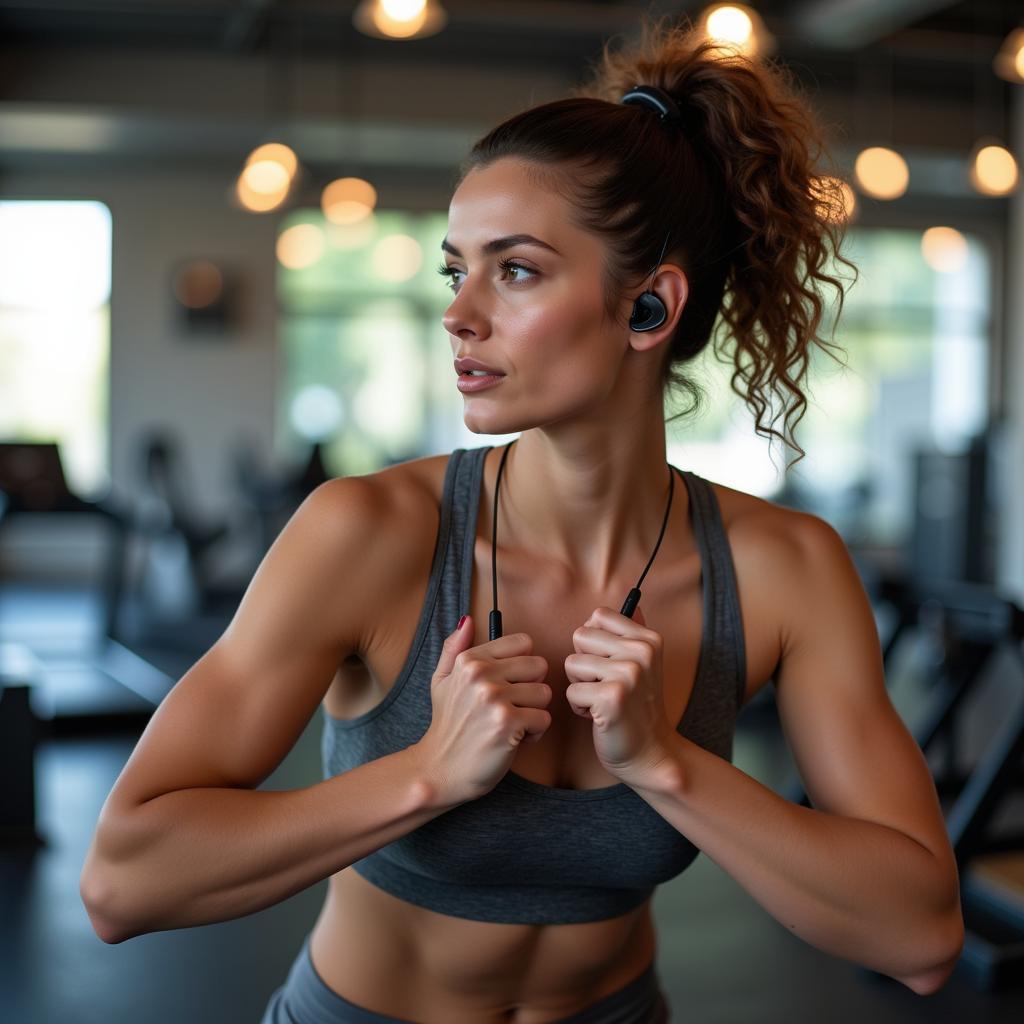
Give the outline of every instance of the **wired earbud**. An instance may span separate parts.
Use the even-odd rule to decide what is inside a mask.
[[[651,330],[661,326],[667,318],[667,311],[661,299],[650,290],[654,275],[666,251],[669,235],[666,236],[662,251],[651,273],[651,279],[646,290],[635,300],[629,323],[630,329],[637,332],[642,332]]]

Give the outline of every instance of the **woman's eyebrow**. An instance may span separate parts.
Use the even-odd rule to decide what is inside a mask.
[[[490,255],[518,245],[535,245],[551,251],[557,255],[562,255],[553,246],[529,234],[517,234],[494,239],[484,244],[480,250],[481,255]],[[461,258],[463,254],[445,238],[441,242],[442,250]]]

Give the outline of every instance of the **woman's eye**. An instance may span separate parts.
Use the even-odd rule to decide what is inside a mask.
[[[498,260],[498,265],[505,276],[515,273],[516,277],[509,277],[515,283],[529,279],[522,275],[536,275],[536,271],[508,259]],[[442,263],[437,268],[438,273],[449,279],[448,287],[455,292],[462,280],[455,280],[465,273],[460,270]]]
[[[519,272],[520,276],[513,280],[519,281],[526,280],[521,274],[525,274],[534,275],[536,272],[529,268],[510,260],[504,259],[498,261],[499,267],[507,273],[513,271]]]
[[[449,278],[448,287],[454,291],[456,288],[455,276],[461,274],[462,272],[441,262],[436,271],[443,276]]]

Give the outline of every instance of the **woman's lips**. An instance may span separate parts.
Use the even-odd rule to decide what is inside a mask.
[[[503,379],[503,375],[492,374],[482,375],[470,374],[461,374],[457,379],[457,386],[460,392],[475,392],[490,387],[499,382]]]

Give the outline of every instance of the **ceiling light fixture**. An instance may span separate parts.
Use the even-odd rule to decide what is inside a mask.
[[[1013,83],[1024,83],[1024,26],[1017,28],[1009,34],[993,60],[993,68],[1000,77]]]
[[[705,37],[712,40],[722,48],[734,48],[750,59],[768,56],[775,48],[775,39],[766,28],[758,12],[748,5],[733,3],[720,3],[709,7],[701,14],[700,23]]]
[[[361,0],[353,13],[353,24],[363,35],[392,40],[404,40],[428,37],[437,33],[447,24],[448,14],[437,0]]]

